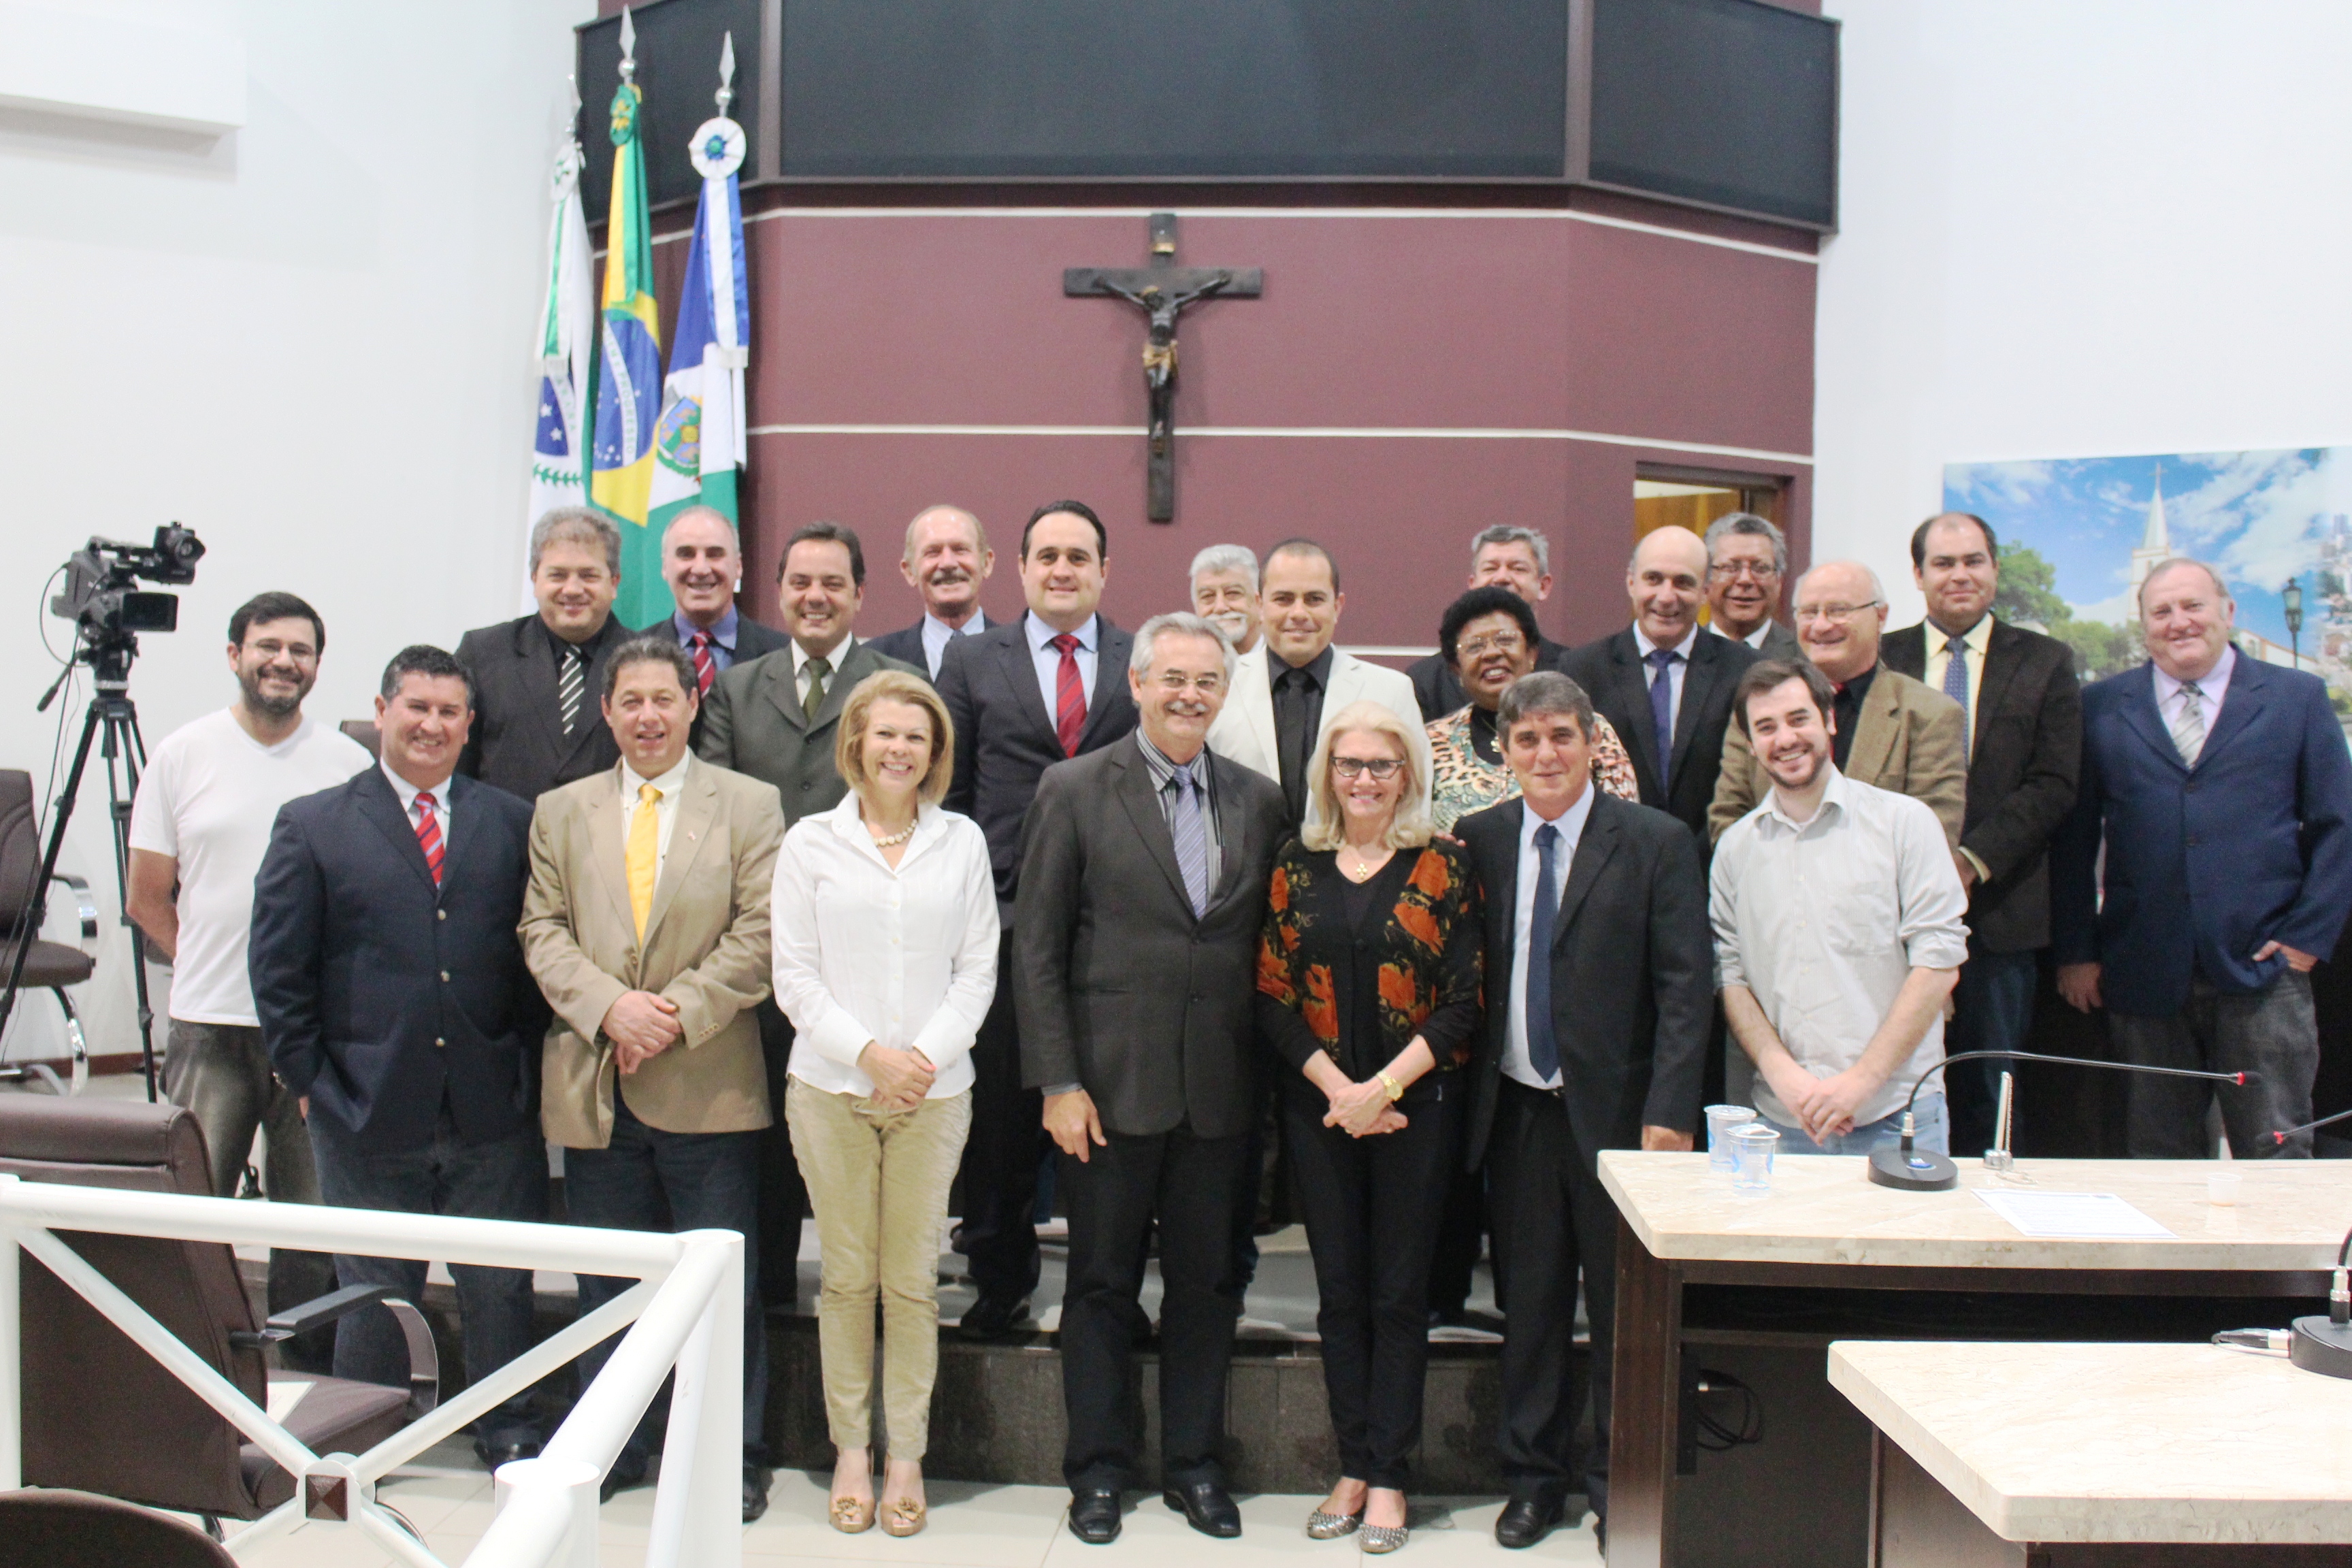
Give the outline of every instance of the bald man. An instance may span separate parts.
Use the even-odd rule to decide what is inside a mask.
[[[911,626],[871,639],[877,652],[922,669],[936,682],[949,642],[956,637],[974,635],[994,625],[980,607],[980,584],[993,573],[994,557],[979,518],[966,510],[944,504],[927,507],[909,521],[900,567],[906,582],[922,595],[924,616]]]
[[[1706,848],[1707,815],[1720,772],[1734,689],[1758,654],[1743,643],[1702,633],[1697,616],[1706,600],[1709,553],[1698,534],[1670,525],[1644,534],[1629,563],[1625,580],[1633,614],[1632,626],[1572,650],[1559,668],[1585,689],[1597,710],[1608,719],[1631,751],[1643,805],[1666,811],[1685,823]]]

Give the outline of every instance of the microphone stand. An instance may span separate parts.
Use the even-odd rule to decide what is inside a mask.
[[[2347,1288],[2347,1258],[2352,1258],[2352,1233],[2347,1233],[2334,1268],[2327,1317],[2308,1316],[2294,1320],[2288,1354],[2293,1365],[2336,1378],[2352,1378],[2352,1288]]]
[[[1985,1049],[1950,1055],[1918,1077],[1905,1102],[1902,1116],[1899,1148],[1875,1150],[1868,1159],[1868,1177],[1872,1183],[1903,1191],[1926,1192],[1951,1190],[1958,1184],[1958,1168],[1947,1155],[1915,1148],[1916,1128],[1913,1105],[1927,1079],[1952,1064],[1973,1059],[2000,1058],[2190,1078],[2244,1086],[2260,1080],[2252,1072],[2220,1072],[2158,1067],[2116,1061],[2047,1055],[2020,1050]],[[2347,1357],[2352,1357],[2352,1340],[2347,1340]]]

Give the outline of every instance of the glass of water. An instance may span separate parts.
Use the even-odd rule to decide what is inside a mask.
[[[1771,1176],[1776,1149],[1780,1137],[1778,1131],[1759,1121],[1752,1121],[1737,1128],[1730,1136],[1735,1153],[1733,1190],[1742,1194],[1759,1195],[1771,1192]]]
[[[1708,1166],[1711,1173],[1729,1174],[1735,1170],[1736,1160],[1730,1135],[1741,1126],[1755,1121],[1758,1113],[1752,1109],[1743,1106],[1723,1104],[1706,1107],[1705,1111],[1707,1132]]]

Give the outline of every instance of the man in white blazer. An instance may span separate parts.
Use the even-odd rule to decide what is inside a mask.
[[[1328,721],[1356,701],[1372,700],[1395,713],[1412,740],[1415,763],[1426,785],[1432,761],[1417,700],[1408,676],[1357,658],[1331,646],[1345,602],[1335,561],[1322,546],[1307,539],[1291,539],[1276,545],[1265,558],[1261,576],[1261,640],[1237,660],[1232,692],[1208,733],[1212,751],[1280,783],[1294,828],[1302,821],[1309,791],[1307,771]]]

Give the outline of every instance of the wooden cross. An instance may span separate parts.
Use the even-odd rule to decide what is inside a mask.
[[[1176,267],[1176,218],[1173,213],[1155,213],[1150,216],[1150,265],[1140,268],[1070,268],[1064,272],[1065,296],[1108,295],[1122,299],[1146,311],[1149,331],[1141,358],[1149,397],[1147,516],[1155,522],[1173,520],[1174,493],[1172,406],[1178,372],[1177,319],[1185,306],[1208,298],[1255,298],[1263,294],[1262,268],[1188,268]]]

